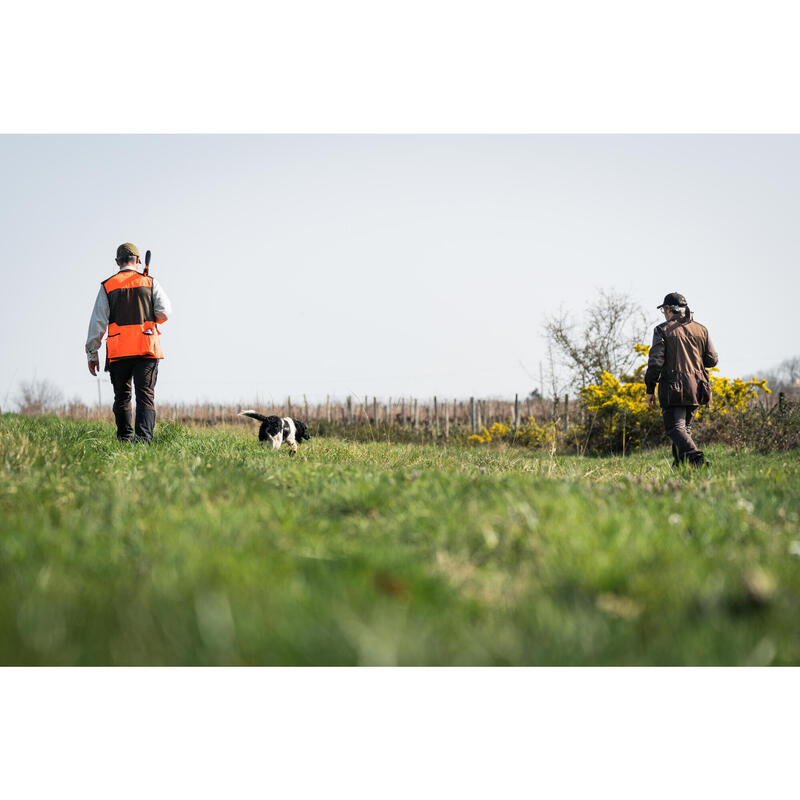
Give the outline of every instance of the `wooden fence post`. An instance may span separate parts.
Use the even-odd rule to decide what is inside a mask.
[[[564,429],[567,430],[569,426],[569,394],[565,394],[564,401]]]
[[[327,422],[330,423],[331,421],[331,408],[330,395],[327,395],[326,404],[326,414]]]
[[[413,428],[416,432],[419,428],[419,406],[418,399],[414,398],[413,402],[414,406],[413,415]]]
[[[435,396],[433,397],[434,415],[434,429],[437,440],[439,436],[439,417],[437,397]]]
[[[401,400],[401,420],[402,428],[405,429],[407,428],[406,403],[405,396]]]
[[[377,398],[373,395],[373,423],[376,429],[378,426],[378,411]]]
[[[514,427],[516,430],[519,426],[519,401],[518,394],[515,394],[514,407],[514,413],[513,417],[514,421]]]
[[[474,397],[470,397],[470,417],[471,431],[474,435],[477,431],[477,427],[476,406]]]
[[[353,417],[352,398],[349,394],[346,399],[347,415],[347,420],[349,425],[353,425]]]

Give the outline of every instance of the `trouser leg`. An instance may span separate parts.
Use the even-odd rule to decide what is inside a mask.
[[[158,366],[158,359],[141,359],[136,362],[133,372],[133,376],[136,398],[135,432],[137,440],[150,444],[152,439],[156,417],[154,398],[154,392],[157,378]]]
[[[675,406],[662,409],[662,416],[666,432],[673,445],[673,453],[677,462],[682,463],[687,459],[691,460],[694,454],[699,452],[691,436],[690,427],[696,408],[690,407]]]
[[[113,406],[113,410],[117,427],[117,439],[125,441],[131,441],[135,432],[131,424],[131,390],[132,362],[126,361],[113,362],[109,364],[109,371],[115,397]]]
[[[696,412],[698,407],[688,406],[690,407],[685,407],[685,424],[687,435],[692,442],[693,446],[695,444],[691,432],[691,426]]]
[[[710,466],[710,462],[705,456],[704,452],[698,449],[691,435],[691,425],[698,408],[697,406],[686,408],[685,423],[688,436],[695,448],[693,452],[688,453],[686,457],[692,466]]]

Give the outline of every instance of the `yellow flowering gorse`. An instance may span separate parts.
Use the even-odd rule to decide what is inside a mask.
[[[530,446],[548,448],[554,451],[560,440],[573,443],[579,450],[623,452],[641,447],[645,443],[657,443],[663,440],[663,428],[659,410],[647,406],[644,376],[650,349],[649,345],[635,344],[635,352],[643,359],[632,374],[617,377],[606,371],[600,374],[600,382],[583,387],[580,391],[580,397],[589,416],[585,424],[571,427],[569,431],[559,430],[557,423],[551,422],[540,425],[532,418],[515,430],[510,423],[496,422],[468,438],[472,442],[486,444],[495,441],[507,441]],[[712,391],[712,405],[699,410],[698,419],[723,421],[729,414],[741,414],[748,410],[758,398],[758,391],[771,392],[765,380],[755,379],[745,381],[740,378],[731,379],[718,376],[718,369],[709,369],[709,379]]]
[[[511,424],[503,422],[495,422],[488,428],[482,426],[481,433],[469,435],[468,440],[477,443],[489,443],[494,440],[511,442],[532,447],[544,447],[552,449],[558,442],[558,430],[555,423],[546,423],[542,425],[537,424],[533,418],[521,424],[516,430]]]
[[[706,417],[711,418],[728,415],[732,412],[744,412],[759,398],[757,393],[759,389],[768,394],[772,392],[766,380],[753,378],[749,381],[744,381],[740,378],[730,379],[714,374],[720,371],[715,367],[709,370],[709,380],[712,391],[712,402],[710,406],[702,408],[698,411],[698,418]]]
[[[602,373],[599,383],[589,385],[580,390],[580,395],[588,412],[592,414],[591,424],[583,433],[587,440],[594,433],[594,447],[613,449],[629,447],[637,448],[648,439],[661,436],[658,411],[647,407],[644,377],[650,346],[638,343],[634,349],[643,359],[632,375],[616,377],[607,372]],[[744,413],[757,399],[759,389],[770,393],[766,381],[754,378],[749,381],[719,377],[717,367],[708,371],[712,393],[712,405],[699,409],[697,419],[714,419],[733,413]]]

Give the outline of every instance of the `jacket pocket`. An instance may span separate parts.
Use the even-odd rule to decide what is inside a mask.
[[[666,398],[668,406],[679,406],[684,404],[685,400],[685,388],[683,376],[678,373],[672,373],[668,379],[666,389]]]
[[[697,405],[709,405],[711,398],[711,389],[709,380],[704,376],[698,376],[697,385]]]

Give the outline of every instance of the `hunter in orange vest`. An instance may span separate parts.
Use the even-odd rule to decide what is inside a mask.
[[[103,336],[106,332],[106,369],[110,374],[115,396],[114,409],[118,439],[126,441],[136,440],[148,443],[152,440],[155,418],[154,391],[158,369],[158,362],[163,356],[157,323],[165,322],[171,313],[171,306],[166,294],[155,279],[136,270],[140,260],[138,248],[129,242],[117,248],[116,262],[120,270],[101,284],[90,321],[86,349],[90,374],[96,376],[99,369],[98,349]],[[134,384],[136,395],[135,429],[131,424],[131,380]]]

